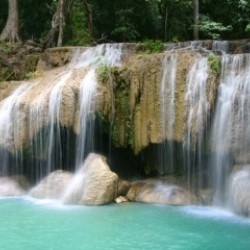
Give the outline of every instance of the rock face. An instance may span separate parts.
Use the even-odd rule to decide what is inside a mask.
[[[130,201],[134,201],[150,203],[154,203],[172,205],[184,205],[193,204],[196,202],[196,198],[192,194],[188,192],[184,189],[180,187],[174,185],[170,185],[163,182],[157,181],[140,181],[133,183],[131,188],[127,194],[127,196]]]
[[[105,157],[91,152],[88,156],[80,169],[73,179],[66,192],[64,198],[64,203],[71,204],[75,204],[98,205],[107,204],[113,202],[117,196],[117,192],[118,176],[110,170],[109,166],[107,165]]]
[[[250,217],[250,191],[249,193],[250,187],[250,165],[246,165],[240,170],[238,170],[232,173],[230,181],[229,190],[229,203],[232,209],[233,210],[237,213],[246,216]]]
[[[27,193],[27,189],[29,185],[27,180],[25,177],[21,176],[15,176],[13,177],[0,177],[0,196],[6,197],[9,196],[19,196],[23,195]]]
[[[69,172],[64,171],[60,170],[57,170],[53,172],[39,183],[38,185],[31,189],[29,193],[32,197],[40,199],[61,199],[66,189],[73,177],[73,176],[74,175]]]
[[[123,180],[119,178],[118,180],[117,191],[117,196],[125,196],[129,190],[131,186],[130,182],[126,180]]]
[[[131,146],[135,154],[139,154],[142,150],[151,144],[160,143],[166,140],[180,142],[184,140],[183,136],[185,133],[188,121],[188,108],[190,104],[186,98],[187,88],[188,74],[190,74],[191,66],[202,57],[199,52],[186,49],[186,50],[168,51],[164,53],[132,55],[128,57],[121,67],[113,68],[111,74],[114,85],[112,93],[106,94],[111,91],[103,86],[109,86],[108,81],[111,79],[102,80],[102,89],[99,94],[98,110],[106,121],[110,122],[110,117],[113,119],[113,143],[118,147],[124,147]],[[216,73],[212,71],[208,62],[207,96],[208,109],[203,121],[201,122],[205,123],[208,114],[215,101],[218,81]],[[170,75],[172,73],[175,78],[173,96],[169,96],[169,87],[164,80],[164,74]],[[202,133],[196,125],[193,118],[191,132],[192,142],[196,143],[198,134]],[[162,109],[166,111],[172,106],[174,110],[174,119],[170,121]],[[164,65],[163,60],[169,61],[173,56],[177,59],[175,64]],[[195,102],[193,103],[194,113],[197,113],[198,100],[196,96]],[[110,111],[113,107],[114,113],[114,117],[110,116]],[[167,130],[173,121],[171,132]],[[163,104],[161,98],[164,98],[164,109]],[[205,128],[202,123],[201,128]],[[163,91],[164,87],[167,90]],[[113,102],[110,98],[113,97]],[[115,106],[111,107],[112,103]]]

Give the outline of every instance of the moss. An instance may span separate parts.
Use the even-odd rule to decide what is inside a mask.
[[[164,47],[164,45],[162,41],[158,40],[152,40],[148,39],[150,40],[145,40],[142,45],[142,48],[143,46],[145,52],[149,54],[156,53],[161,53],[163,51]]]
[[[6,67],[1,67],[0,70],[0,81],[13,80],[15,79],[15,75]]]
[[[210,53],[208,57],[208,61],[211,69],[217,76],[220,72],[221,66],[220,62],[219,57],[212,53]]]
[[[106,64],[105,63],[101,63],[98,67],[97,69],[98,79],[101,81],[105,81],[108,77],[111,71],[110,67]]]
[[[115,106],[115,117],[113,129],[112,133],[112,137],[115,145],[121,147],[121,146],[126,147],[129,143],[129,139],[130,135],[131,125],[129,105],[129,86],[126,81],[122,79],[118,79],[118,76],[116,76],[115,102],[114,104]]]
[[[17,43],[13,43],[5,42],[1,41],[0,44],[0,46],[2,50],[5,54],[10,55],[14,54],[19,47],[21,47],[21,44]]]

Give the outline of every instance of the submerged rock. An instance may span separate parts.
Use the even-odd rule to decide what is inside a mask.
[[[14,176],[12,177],[0,177],[0,196],[6,197],[13,196],[21,196],[27,193],[27,190],[29,186],[28,180],[23,176]]]
[[[239,214],[250,217],[250,191],[249,193],[250,187],[250,165],[245,165],[241,170],[235,171],[232,174],[230,179],[229,192],[229,203],[233,211]]]
[[[64,203],[71,204],[77,204],[98,205],[107,204],[113,202],[117,196],[117,188],[118,176],[110,170],[108,165],[104,156],[94,153],[90,153],[79,170],[74,177],[65,194],[64,199]]]
[[[40,199],[61,199],[67,187],[72,179],[73,175],[72,173],[61,170],[56,170],[50,174],[38,184],[38,185],[31,189],[29,193],[32,197]]]
[[[127,202],[129,201],[127,197],[123,196],[118,196],[115,200],[116,203],[118,204],[122,203]]]
[[[184,189],[178,186],[172,185],[170,185],[166,183],[158,181],[139,181],[132,184],[131,188],[128,193],[127,196],[130,201],[134,201],[150,203],[155,203],[173,205],[185,205],[192,204],[196,202],[196,197]]]

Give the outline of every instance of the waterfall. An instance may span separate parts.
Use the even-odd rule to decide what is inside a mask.
[[[29,123],[30,131],[29,138],[34,138],[30,142],[31,157],[33,161],[32,174],[35,179],[40,179],[42,176],[47,175],[57,168],[61,168],[63,164],[62,147],[63,144],[61,140],[62,133],[61,122],[64,116],[63,105],[63,96],[67,90],[67,101],[75,99],[74,97],[67,87],[68,84],[76,68],[77,59],[81,54],[80,50],[76,50],[71,61],[64,71],[58,73],[49,80],[49,84],[44,88],[42,88],[36,98],[31,103],[29,111]],[[40,85],[43,85],[43,79],[35,87],[39,89]],[[71,119],[73,119],[73,113]]]
[[[212,48],[213,51],[219,51],[223,53],[228,53],[229,49],[229,45],[228,41],[213,41]]]
[[[76,142],[76,168],[79,168],[84,159],[86,152],[89,152],[94,149],[94,126],[93,122],[95,118],[95,95],[97,87],[97,78],[96,71],[98,71],[98,67],[108,67],[119,66],[121,65],[122,49],[122,44],[104,44],[88,50],[82,54],[81,59],[82,60],[77,63],[77,67],[87,66],[90,68],[84,79],[80,82],[79,113],[79,124],[80,132]]]
[[[1,119],[0,126],[0,139],[1,137],[0,145],[1,147],[0,152],[1,166],[0,170],[0,174],[4,175],[8,175],[18,170],[18,165],[20,165],[17,159],[11,158],[10,152],[15,155],[18,155],[19,158],[22,158],[22,151],[19,147],[21,143],[25,136],[25,127],[21,127],[21,125],[25,125],[24,113],[23,106],[21,102],[21,99],[30,88],[30,86],[26,83],[21,84],[10,96],[3,100],[0,104],[0,115]],[[12,122],[16,120],[16,123]]]
[[[160,92],[161,109],[162,125],[162,134],[164,141],[162,148],[161,159],[161,165],[163,169],[159,170],[163,173],[173,172],[174,164],[174,135],[175,113],[175,93],[176,75],[177,59],[177,55],[173,53],[169,54],[170,53],[165,53],[164,58],[162,64],[162,76]]]
[[[191,182],[195,184],[195,172],[197,172],[197,169],[194,169],[195,165],[198,166],[198,175],[202,172],[200,168],[203,164],[202,163],[202,152],[204,148],[204,129],[207,123],[207,118],[209,114],[210,109],[210,105],[208,99],[208,93],[209,89],[208,82],[208,58],[200,55],[195,60],[187,76],[187,88],[186,92],[185,97],[187,104],[187,119],[185,132],[183,140],[184,164],[186,169],[188,181],[188,185],[190,188]],[[202,183],[201,176],[197,177],[198,183],[198,190]]]
[[[93,98],[96,91],[97,86],[97,82],[96,78],[95,69],[90,69],[80,84],[80,110],[79,114],[80,124],[80,131],[79,135],[77,139],[77,143],[76,150],[77,150],[76,157],[76,167],[78,168],[83,161],[86,151],[86,147],[88,147],[89,151],[93,150],[94,146],[94,133],[93,128],[95,105],[94,98]]]
[[[122,57],[122,44],[104,44],[91,48],[81,49],[77,49],[70,62],[67,66],[53,70],[47,75],[36,80],[25,83],[20,86],[8,97],[1,101],[0,106],[0,135],[1,139],[0,144],[0,151],[2,162],[0,172],[1,175],[17,174],[27,174],[34,180],[38,180],[52,171],[59,168],[65,168],[65,159],[72,158],[75,163],[76,167],[82,162],[87,150],[93,150],[94,139],[93,124],[95,117],[95,104],[97,85],[97,75],[98,67],[102,66],[107,67],[120,66]],[[78,134],[76,138],[70,134],[70,129]],[[69,154],[76,152],[74,158]],[[25,164],[25,173],[22,171]]]
[[[220,84],[219,87],[215,114],[212,131],[211,148],[213,155],[211,161],[211,165],[213,169],[213,186],[215,191],[214,200],[214,205],[224,205],[226,201],[227,188],[227,184],[226,182],[231,171],[233,163],[232,156],[237,163],[243,163],[243,164],[249,160],[250,144],[250,98],[250,54],[240,54],[238,55],[223,55],[221,64],[222,64]]]
[[[55,161],[60,167],[61,165],[58,161],[62,159],[61,155],[60,155],[62,151],[60,147],[61,147],[62,144],[60,138],[60,114],[62,106],[62,99],[63,87],[64,87],[71,76],[72,75],[72,71],[70,70],[61,75],[58,81],[58,82],[52,90],[49,97],[48,120],[48,148],[47,157],[48,161],[47,168],[47,174],[48,174],[55,169]],[[58,159],[55,159],[55,157],[58,153],[59,155]]]

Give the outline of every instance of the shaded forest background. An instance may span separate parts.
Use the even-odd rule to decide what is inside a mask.
[[[199,0],[124,0],[73,0],[68,12],[65,16],[62,45],[86,45],[95,43],[110,42],[135,42],[149,39],[156,40],[160,40],[164,42],[177,42],[187,40],[192,40],[194,37],[194,28],[196,26],[199,31],[199,39],[239,39],[248,38],[250,33],[250,0]],[[31,40],[41,44],[45,41],[51,29],[53,18],[57,9],[59,0],[18,0],[18,20],[20,37],[22,41]],[[8,0],[0,0],[0,32],[3,30],[8,16]],[[199,4],[198,13],[198,22],[194,27],[195,14],[194,8],[195,4]]]

